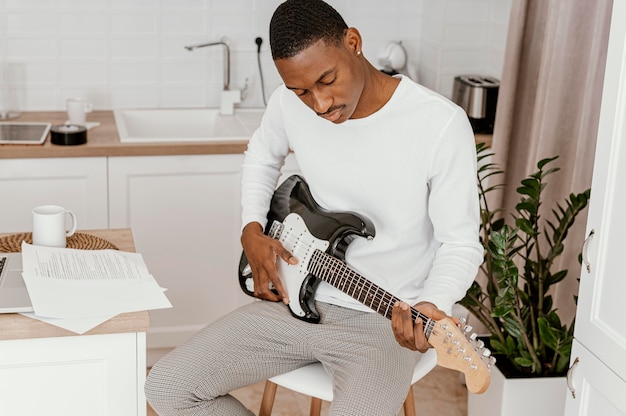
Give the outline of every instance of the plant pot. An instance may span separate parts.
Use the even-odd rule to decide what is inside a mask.
[[[567,386],[565,377],[506,378],[496,365],[491,367],[491,384],[484,394],[468,394],[468,416],[558,416],[564,414]]]

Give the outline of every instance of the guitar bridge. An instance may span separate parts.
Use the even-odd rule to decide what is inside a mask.
[[[281,235],[284,228],[284,225],[280,222],[276,220],[274,220],[272,224],[268,233],[268,236],[278,240]]]

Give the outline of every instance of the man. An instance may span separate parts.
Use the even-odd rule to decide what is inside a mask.
[[[251,138],[244,162],[242,186],[243,226],[241,241],[254,277],[255,296],[265,300],[249,304],[212,323],[155,365],[148,378],[145,389],[150,403],[160,415],[246,415],[253,414],[227,392],[319,360],[334,379],[334,395],[330,415],[376,416],[395,415],[405,399],[416,362],[429,347],[420,321],[412,322],[409,303],[433,319],[441,319],[464,294],[474,278],[482,258],[482,248],[478,240],[479,208],[475,179],[476,161],[473,135],[466,116],[458,106],[402,76],[391,77],[375,69],[362,55],[362,39],[357,29],[348,27],[334,8],[320,0],[288,0],[277,8],[270,23],[270,41],[274,62],[284,83],[271,97],[261,126]],[[315,293],[316,308],[322,320],[316,325],[292,317],[284,303],[299,301],[289,298],[278,275],[276,261],[294,265],[299,261],[277,241],[263,234],[269,205],[283,161],[292,149],[316,202],[329,211],[354,211],[372,220],[377,234],[372,241],[357,237],[347,248],[346,262],[369,280],[403,300],[394,306],[391,322],[328,284],[322,282]]]

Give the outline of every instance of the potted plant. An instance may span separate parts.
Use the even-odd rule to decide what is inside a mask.
[[[481,241],[485,249],[484,262],[481,267],[484,283],[474,282],[460,303],[485,326],[489,334],[487,342],[496,359],[496,366],[507,379],[517,379],[523,384],[536,385],[539,378],[562,377],[562,390],[557,398],[564,403],[565,385],[564,377],[568,368],[573,337],[574,318],[569,324],[563,324],[554,305],[550,289],[568,277],[568,270],[556,270],[556,259],[562,254],[565,240],[578,215],[586,208],[590,195],[590,188],[579,194],[572,193],[552,209],[550,218],[544,218],[540,212],[543,193],[547,186],[547,178],[560,169],[551,165],[559,156],[541,160],[537,164],[537,171],[524,178],[517,189],[520,199],[513,212],[508,215],[501,209],[489,208],[488,194],[505,185],[489,183],[503,173],[497,165],[487,161],[494,155],[485,144],[477,144],[477,153],[479,162],[478,185],[481,207]],[[482,398],[470,396],[468,409],[471,416],[473,406],[483,416],[504,414],[508,416],[533,414],[533,416],[563,414],[547,408],[538,397],[526,393],[514,404],[515,410],[498,409],[493,397],[507,389],[498,385],[498,375],[492,373],[492,385]],[[540,402],[540,412],[523,406]],[[485,406],[473,405],[472,400],[485,401]],[[541,393],[548,394],[543,386]]]

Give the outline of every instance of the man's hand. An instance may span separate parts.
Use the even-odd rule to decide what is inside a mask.
[[[395,338],[400,345],[411,350],[417,351],[424,353],[431,347],[424,334],[423,321],[419,318],[415,323],[412,318],[410,307],[406,302],[396,302],[393,307],[391,321]],[[447,316],[444,311],[438,309],[434,304],[426,302],[421,302],[415,305],[415,308],[425,315],[435,320],[443,319]]]
[[[254,294],[257,298],[273,301],[278,301],[282,300],[285,304],[289,303],[288,293],[284,288],[278,274],[276,266],[277,257],[289,264],[295,264],[298,262],[296,258],[282,246],[280,242],[264,234],[262,227],[259,223],[255,222],[246,225],[242,231],[241,242],[249,264],[251,268],[252,276],[254,283]],[[278,293],[278,295],[273,292],[270,288],[270,282]]]

